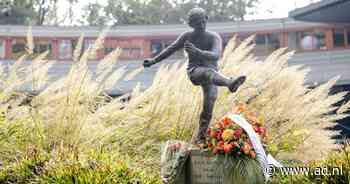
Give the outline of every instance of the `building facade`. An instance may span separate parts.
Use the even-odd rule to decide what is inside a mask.
[[[255,42],[256,46],[255,52],[259,56],[267,55],[278,48],[285,47],[301,52],[329,51],[333,50],[350,49],[350,23],[342,23],[338,24],[326,23],[312,23],[297,21],[287,18],[275,19],[251,21],[219,23],[208,24],[208,29],[218,32],[223,39],[224,46],[232,36],[237,35],[240,41],[251,35],[256,34]],[[187,25],[150,25],[148,26],[119,26],[111,28],[106,36],[103,49],[99,50],[95,58],[90,58],[97,60],[102,58],[111,51],[116,48],[122,48],[121,60],[133,60],[151,57],[157,54],[175,40],[178,35],[189,29]],[[75,46],[81,34],[84,33],[85,37],[84,39],[83,50],[92,45],[102,30],[96,27],[63,27],[41,26],[34,26],[32,29],[35,45],[34,52],[39,53],[49,50],[49,57],[54,60],[71,60]],[[26,37],[28,28],[23,26],[0,25],[0,59],[15,59],[22,55],[25,50],[26,42]],[[180,51],[172,57],[177,58],[182,57],[183,52]]]

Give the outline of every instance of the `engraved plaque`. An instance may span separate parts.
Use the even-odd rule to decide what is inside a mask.
[[[202,152],[199,150],[192,150],[188,165],[189,169],[190,183],[193,184],[223,184],[223,173],[219,170],[218,165],[220,163],[221,157],[216,158],[211,154],[207,152]]]

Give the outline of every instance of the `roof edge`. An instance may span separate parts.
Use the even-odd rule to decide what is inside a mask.
[[[325,8],[327,6],[332,6],[343,2],[347,0],[322,0],[317,2],[316,2],[300,8],[298,8],[289,12],[288,15],[289,17],[293,17],[294,18],[300,16],[302,16],[311,12],[317,11],[317,10]]]

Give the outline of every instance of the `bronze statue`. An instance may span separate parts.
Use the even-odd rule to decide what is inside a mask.
[[[208,17],[204,9],[200,8],[192,8],[188,14],[188,25],[194,29],[193,31],[187,31],[183,33],[170,45],[155,57],[144,61],[143,66],[148,67],[161,61],[166,58],[179,49],[184,48],[188,55],[189,62],[188,60],[187,74],[191,82],[195,85],[199,85],[202,87],[203,95],[203,108],[200,116],[198,133],[195,141],[198,145],[205,141],[205,134],[211,120],[214,106],[217,96],[217,86],[226,86],[231,92],[235,92],[244,82],[246,78],[245,76],[241,76],[236,79],[226,77],[218,72],[218,61],[222,52],[222,41],[220,36],[214,32],[206,31],[206,25]]]

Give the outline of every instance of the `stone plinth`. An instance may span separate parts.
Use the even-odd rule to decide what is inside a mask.
[[[218,164],[223,162],[223,156],[218,156],[220,157],[215,156],[209,152],[204,152],[200,150],[196,149],[192,150],[191,149],[191,153],[186,163],[182,173],[176,182],[176,184],[223,184],[223,174],[219,169]]]

